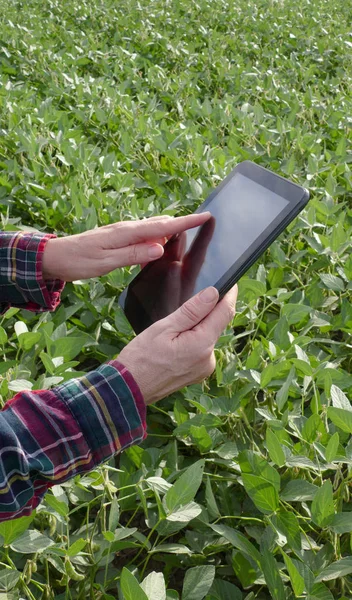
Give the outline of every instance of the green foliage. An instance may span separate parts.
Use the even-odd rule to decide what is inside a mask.
[[[247,600],[291,599],[324,600],[352,597],[351,512],[352,411],[351,200],[351,1],[259,0],[255,2],[142,0],[120,3],[109,0],[0,1],[0,211],[3,230],[29,228],[71,234],[119,220],[191,212],[239,161],[249,158],[311,189],[310,205],[241,281],[236,318],[217,344],[217,371],[205,384],[190,386],[148,409],[148,439],[93,472],[52,488],[33,516],[0,525],[0,598],[60,599]],[[121,269],[99,279],[66,284],[59,311],[38,315],[12,308],[0,318],[0,405],[22,389],[46,389],[78,375],[117,355],[133,334],[116,300],[132,276],[134,269]]]

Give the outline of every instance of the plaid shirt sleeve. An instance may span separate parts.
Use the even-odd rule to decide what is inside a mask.
[[[33,311],[39,312],[55,310],[60,301],[60,295],[65,283],[59,280],[43,280],[42,267],[43,254],[47,241],[57,236],[51,234],[20,232],[0,232],[0,314],[8,309],[11,305]]]
[[[30,514],[39,504],[48,488],[92,469],[99,464],[126,448],[143,440],[146,436],[146,407],[140,391],[132,376],[122,364],[114,360],[81,377],[62,384],[52,390],[19,393],[6,403],[0,414],[0,522],[6,520]]]

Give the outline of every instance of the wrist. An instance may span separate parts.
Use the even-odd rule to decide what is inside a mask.
[[[138,361],[130,359],[126,353],[126,356],[123,349],[117,360],[113,361],[118,365],[126,369],[135,383],[138,390],[142,399],[144,404],[147,405],[151,403],[152,401],[148,392],[148,385],[146,385],[145,378],[141,370],[138,366]]]
[[[136,378],[135,373],[135,369],[127,364],[125,364],[125,361],[121,362],[120,357],[111,361],[111,364],[118,370],[125,380],[137,403],[137,404],[145,406],[149,403],[147,402],[140,384],[142,383]]]
[[[52,280],[58,278],[55,272],[55,238],[47,240],[43,254],[42,267],[42,275],[44,280]]]

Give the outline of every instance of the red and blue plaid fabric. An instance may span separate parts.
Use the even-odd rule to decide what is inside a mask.
[[[138,386],[126,368],[115,360],[103,365],[82,377],[73,379],[50,390],[21,392],[7,402],[0,412],[0,521],[30,514],[39,504],[48,488],[55,484],[63,482],[80,473],[88,472],[120,451],[143,440],[146,436],[146,407]],[[42,277],[42,257],[46,242],[52,236],[34,233],[0,233],[0,309],[5,310],[10,304],[35,311],[54,310],[58,303],[64,283],[60,281],[45,282]]]
[[[126,368],[117,361],[111,361],[82,377],[73,379],[50,390],[19,393],[6,403],[0,414],[0,521],[30,514],[39,504],[48,488],[55,484],[61,483],[81,473],[88,472],[120,451],[143,440],[146,436],[146,407],[139,388]]]
[[[42,274],[42,262],[44,249],[48,240],[57,236],[50,234],[19,232],[0,232],[0,312],[4,312],[10,305],[37,312],[54,311],[60,301],[60,294],[64,286],[64,282],[57,280],[44,280]]]

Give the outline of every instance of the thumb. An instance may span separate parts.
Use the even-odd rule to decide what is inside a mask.
[[[185,303],[167,318],[167,327],[178,333],[184,332],[193,328],[205,318],[214,308],[217,303],[219,296],[218,290],[213,287],[208,287],[200,292],[195,296],[186,301]]]

